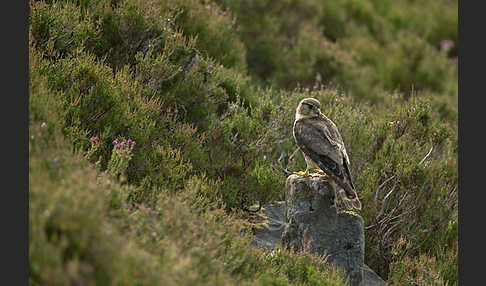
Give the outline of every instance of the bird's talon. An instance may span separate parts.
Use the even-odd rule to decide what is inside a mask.
[[[309,178],[307,177],[311,177],[307,169],[305,172],[301,171],[297,172],[293,172],[293,174],[304,177]]]

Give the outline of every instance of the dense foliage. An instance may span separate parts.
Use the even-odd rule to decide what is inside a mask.
[[[325,258],[304,253],[296,254],[279,248],[271,252],[249,247],[253,231],[259,227],[258,220],[244,211],[253,203],[280,200],[285,178],[281,169],[302,170],[306,165],[294,142],[291,131],[296,104],[305,96],[320,99],[323,112],[338,125],[351,160],[351,170],[364,208],[359,213],[365,221],[366,263],[392,285],[416,284],[457,285],[457,181],[457,1],[368,0],[324,1],[271,1],[128,0],[80,1],[31,1],[29,23],[29,205],[29,281],[34,285],[97,284],[134,285],[224,285],[228,284],[269,285],[345,285],[342,274],[325,264]]]

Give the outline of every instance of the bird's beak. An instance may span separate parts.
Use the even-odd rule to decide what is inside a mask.
[[[323,117],[323,115],[320,109],[318,109],[318,115],[319,117]]]

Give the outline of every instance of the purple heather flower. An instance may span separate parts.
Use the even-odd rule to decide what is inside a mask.
[[[118,142],[116,140],[111,143],[114,145],[118,145]]]
[[[441,49],[445,51],[447,51],[454,47],[455,45],[454,41],[450,40],[443,40],[442,42],[441,40],[440,46],[441,44]]]
[[[136,144],[136,142],[134,140],[132,143],[132,146],[135,146]]]
[[[95,137],[90,138],[90,141],[93,142],[98,142],[99,140],[99,139],[97,136]]]
[[[57,157],[55,157],[54,162],[57,163],[59,162],[59,158]]]

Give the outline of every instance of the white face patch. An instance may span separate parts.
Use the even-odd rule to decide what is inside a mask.
[[[299,102],[298,106],[297,106],[295,119],[296,121],[302,119],[308,118],[312,118],[320,116],[320,102],[317,100],[313,98],[305,98]]]
[[[296,112],[296,120],[315,117],[319,115],[319,109],[312,104],[304,102],[301,102],[298,106]]]

